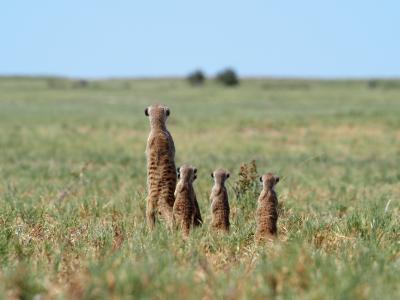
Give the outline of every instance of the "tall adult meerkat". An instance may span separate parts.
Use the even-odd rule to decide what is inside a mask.
[[[176,186],[175,195],[175,202],[173,208],[173,216],[175,225],[179,227],[182,230],[185,237],[189,235],[191,227],[192,227],[195,215],[195,204],[194,191],[192,185],[196,175],[198,169],[188,165],[184,165],[177,169],[178,173],[178,182]]]
[[[147,183],[148,193],[146,201],[146,217],[149,228],[153,230],[155,226],[155,219],[157,213],[167,222],[168,226],[172,226],[172,213],[174,201],[174,195],[177,179],[175,164],[175,146],[171,135],[167,129],[166,124],[167,119],[170,114],[169,107],[159,104],[154,104],[145,109],[145,115],[149,117],[151,129],[148,138],[146,150],[147,162]]]
[[[228,232],[230,227],[229,217],[230,213],[230,209],[229,204],[227,191],[225,185],[225,181],[229,178],[230,174],[226,170],[222,169],[216,169],[211,175],[214,179],[214,185],[211,191],[210,200],[212,201],[211,206],[212,216],[212,220],[211,224],[212,228],[218,231]]]
[[[270,239],[277,236],[278,205],[277,195],[274,189],[275,185],[279,182],[279,177],[274,175],[271,173],[267,173],[260,177],[260,180],[263,184],[263,188],[258,199],[258,205],[256,213],[256,218],[257,226],[255,238],[257,242],[265,241],[266,239]]]

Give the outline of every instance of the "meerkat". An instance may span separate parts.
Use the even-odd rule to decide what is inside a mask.
[[[194,203],[195,210],[193,224],[196,227],[202,226],[203,222],[199,206],[197,199],[196,194],[193,187],[192,187]],[[197,178],[197,173],[196,173],[193,180],[194,182]]]
[[[227,191],[225,185],[225,181],[229,178],[230,174],[226,170],[222,169],[216,169],[211,175],[214,180],[214,185],[211,191],[210,200],[212,201],[211,206],[212,218],[211,227],[218,231],[229,232],[230,224],[229,220],[230,210]]]
[[[177,179],[175,164],[175,146],[171,135],[167,129],[166,122],[170,114],[169,108],[160,104],[154,104],[145,109],[145,115],[149,117],[150,125],[151,130],[148,137],[146,150],[147,164],[147,186],[148,192],[146,202],[146,216],[149,229],[154,230],[156,215],[158,213],[167,223],[171,228],[173,219],[172,213],[174,201],[174,195]]]
[[[181,229],[182,229],[184,236],[187,237],[194,222],[195,212],[195,203],[194,192],[192,184],[195,178],[198,169],[188,165],[184,165],[177,169],[178,173],[178,182],[176,186],[175,195],[175,200],[173,208],[173,216],[175,225]]]
[[[260,181],[263,183],[263,188],[258,199],[258,205],[256,213],[256,218],[257,226],[256,233],[255,237],[257,242],[259,242],[276,237],[277,235],[278,206],[278,202],[277,195],[274,189],[276,184],[279,182],[279,177],[275,176],[271,173],[267,173],[260,177]]]

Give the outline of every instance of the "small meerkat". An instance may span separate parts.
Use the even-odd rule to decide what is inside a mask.
[[[202,226],[203,222],[199,206],[194,188],[192,188],[193,192],[193,196],[195,209],[193,225],[196,227]],[[194,182],[197,178],[197,173],[196,173],[193,180]]]
[[[172,227],[173,218],[172,213],[174,201],[174,195],[177,179],[175,164],[175,148],[173,139],[166,126],[166,121],[170,114],[169,108],[160,104],[154,104],[145,109],[145,115],[149,117],[150,125],[151,129],[148,138],[146,150],[147,162],[147,187],[148,193],[146,201],[146,216],[148,225],[151,230],[154,230],[156,215],[158,214],[167,222],[168,226]]]
[[[216,169],[211,175],[214,180],[214,185],[211,191],[210,200],[212,201],[211,206],[212,218],[211,227],[218,231],[228,232],[230,227],[229,217],[230,213],[230,209],[229,204],[227,191],[225,185],[225,181],[229,178],[230,174],[226,170],[222,169]]]
[[[273,238],[277,236],[278,205],[277,195],[275,191],[275,186],[279,181],[279,177],[274,175],[271,173],[267,173],[260,177],[260,180],[263,184],[263,188],[258,199],[258,205],[256,213],[256,218],[257,226],[255,238],[257,242],[265,241],[265,239],[269,239]]]
[[[175,200],[173,208],[173,216],[175,225],[182,230],[185,237],[189,235],[191,227],[193,224],[195,213],[194,192],[192,184],[197,172],[197,169],[188,165],[184,165],[176,170],[178,170],[178,178],[179,180],[176,186],[175,195]]]

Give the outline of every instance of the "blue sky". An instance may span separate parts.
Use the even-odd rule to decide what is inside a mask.
[[[222,0],[182,1],[86,0],[57,0],[48,1],[11,0],[0,3],[0,75],[56,75],[76,77],[177,76],[184,75],[196,68],[200,68],[210,75],[227,66],[234,67],[242,76],[317,77],[400,77],[400,1],[319,0],[229,1]]]

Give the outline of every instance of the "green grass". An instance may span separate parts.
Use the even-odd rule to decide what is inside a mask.
[[[203,87],[194,88],[179,79],[92,81],[82,88],[68,80],[39,78],[0,78],[0,294],[4,299],[29,298],[39,295],[43,298],[128,299],[291,299],[398,299],[400,293],[400,83],[379,81],[372,87],[363,81],[246,80],[237,88],[225,88],[209,82]],[[176,164],[191,163],[199,169],[195,188],[205,224],[184,243],[179,233],[170,233],[160,223],[154,233],[148,233],[145,221],[145,148],[149,126],[143,108],[154,102],[166,103],[172,111],[168,126],[176,142]],[[240,165],[254,159],[260,174],[271,170],[282,177],[276,189],[282,206],[279,222],[279,242],[258,248],[253,241],[255,226],[254,215],[258,190],[252,191],[237,199],[233,191]],[[231,171],[228,187],[230,197],[232,231],[227,237],[209,233],[210,213],[208,196],[212,185],[210,171],[221,166]]]

